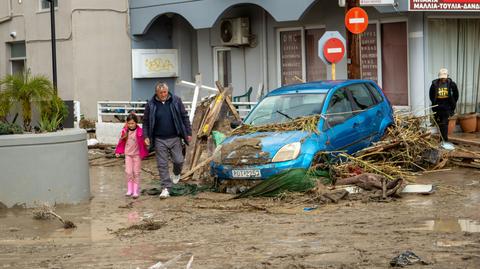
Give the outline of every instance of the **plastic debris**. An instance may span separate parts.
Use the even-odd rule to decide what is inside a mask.
[[[426,265],[431,264],[421,259],[421,258],[411,251],[406,251],[393,258],[390,262],[391,267],[404,267],[408,265],[412,265],[418,263],[423,264],[421,265]]]

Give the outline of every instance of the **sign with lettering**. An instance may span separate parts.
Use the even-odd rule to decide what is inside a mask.
[[[300,30],[293,30],[289,31],[280,31],[280,44],[281,78],[281,85],[287,85],[301,82],[302,78],[302,38]]]
[[[409,0],[409,10],[412,11],[480,11],[480,0]]]
[[[393,0],[360,0],[360,6],[367,6],[384,5],[394,5],[395,1]]]
[[[365,32],[361,34],[360,48],[361,66],[361,75],[362,79],[367,79],[375,81],[378,83],[378,57],[377,52],[378,54],[377,45],[377,31],[376,24],[370,24]]]
[[[133,78],[151,78],[174,77],[178,77],[178,53],[176,49],[133,49],[132,52],[132,68]]]

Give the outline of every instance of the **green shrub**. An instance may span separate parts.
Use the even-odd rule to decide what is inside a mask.
[[[18,125],[17,124],[0,122],[0,135],[17,134],[22,134],[23,132],[22,128]]]
[[[2,114],[8,113],[9,108],[7,103],[4,102],[10,101],[19,103],[22,111],[23,123],[23,127],[25,131],[31,131],[32,110],[33,106],[44,100],[49,100],[53,96],[55,96],[52,83],[47,77],[40,75],[32,76],[29,69],[24,72],[19,74],[7,75],[2,79],[0,79],[0,89],[3,93],[0,97],[0,104],[3,108]]]
[[[68,110],[62,99],[54,95],[50,100],[40,102],[41,116],[39,123],[39,127],[41,132],[53,132],[58,130],[63,121],[68,115]]]

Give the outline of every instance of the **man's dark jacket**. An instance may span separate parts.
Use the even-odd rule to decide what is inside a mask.
[[[449,107],[448,108],[450,111],[452,115],[454,111],[459,97],[458,89],[456,84],[452,79],[448,78],[447,79],[447,86],[449,95],[448,102],[447,102]],[[441,82],[440,79],[435,79],[434,81],[433,79],[429,92],[429,96],[432,103],[432,106],[439,105],[438,107],[431,109],[434,111],[440,109],[446,109],[443,104],[439,104],[437,101],[437,93],[439,86]]]
[[[169,102],[175,128],[178,136],[182,138],[187,145],[188,145],[187,137],[192,135],[191,125],[189,120],[188,113],[185,108],[181,99],[177,96],[169,93],[169,98],[171,98],[171,102]],[[150,139],[150,149],[154,149],[154,140],[155,142],[154,132],[156,117],[156,106],[155,101],[156,95],[154,95],[148,102],[145,108],[143,119],[143,125],[144,135]]]

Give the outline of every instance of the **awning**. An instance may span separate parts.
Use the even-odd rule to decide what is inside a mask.
[[[279,22],[286,21],[294,21],[299,19],[315,0],[252,0],[248,1],[234,0],[193,0],[189,1],[181,0],[171,0],[167,1],[157,0],[138,0],[136,1],[130,1],[131,25],[132,34],[137,35],[144,34],[157,17],[167,13],[174,13],[182,16],[196,29],[211,28],[224,11],[235,5],[242,4],[254,4],[261,7],[271,14],[274,19]]]

